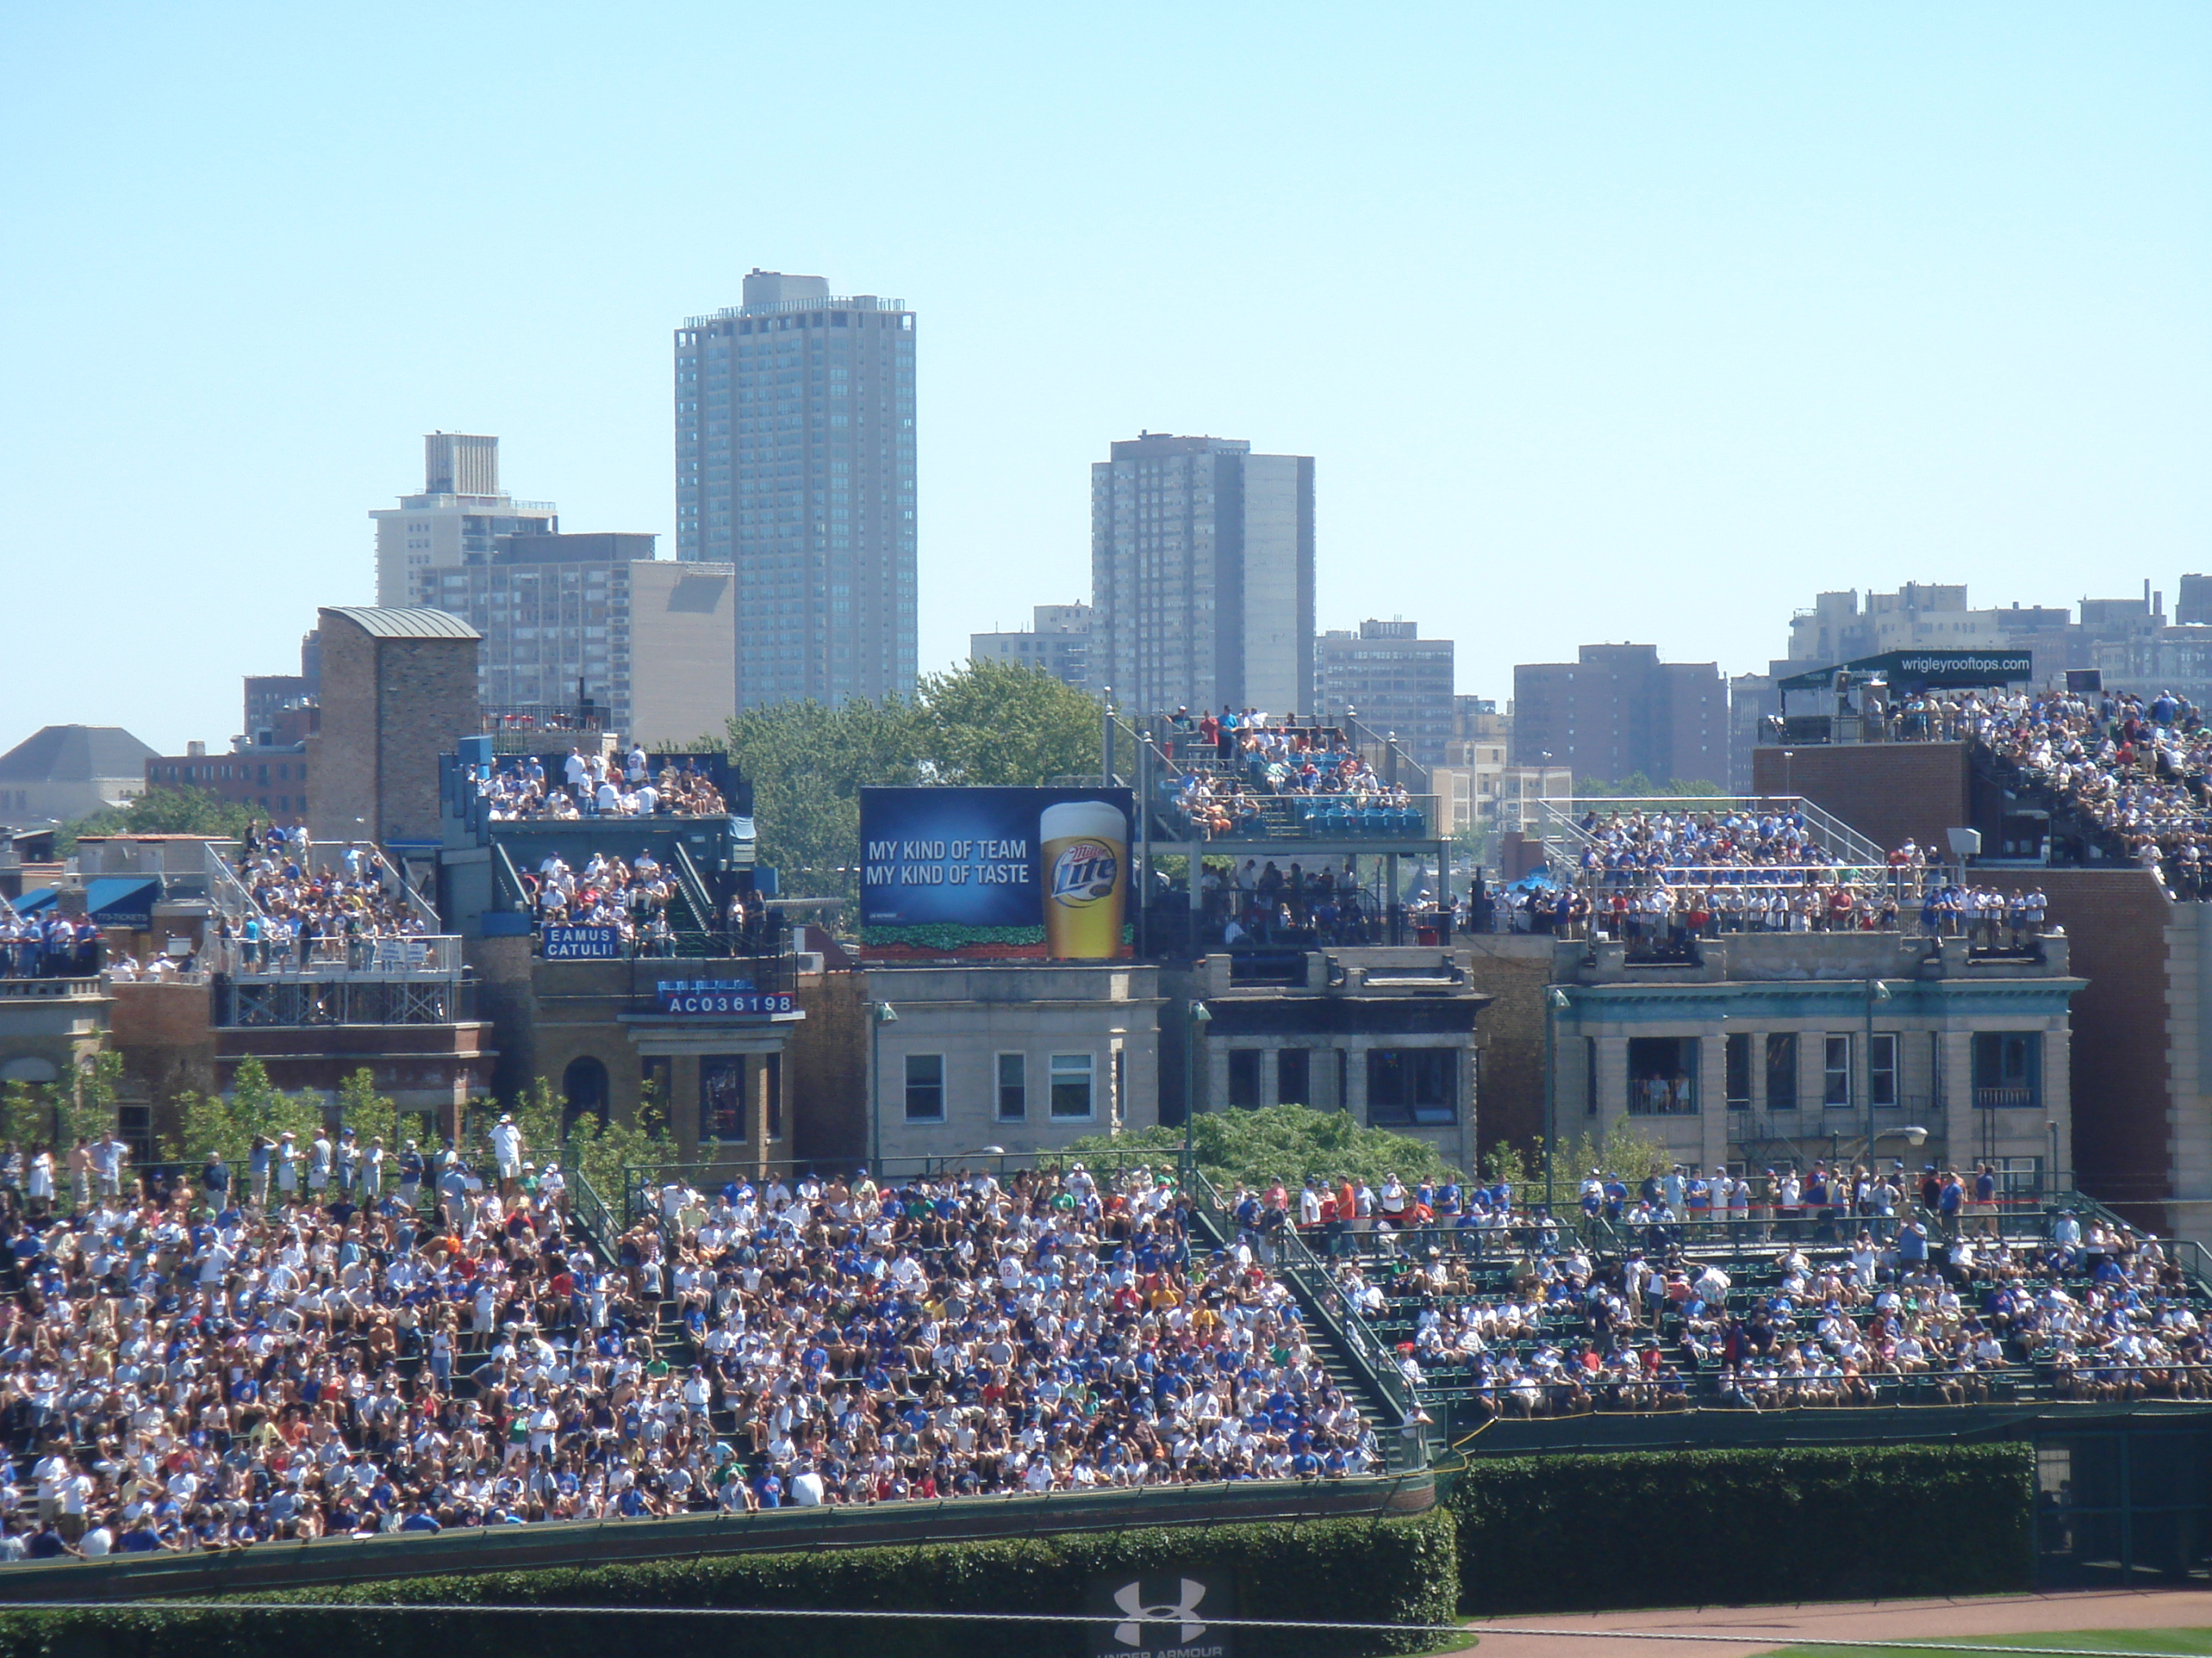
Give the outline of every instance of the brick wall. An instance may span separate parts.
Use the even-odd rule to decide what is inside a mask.
[[[1802,745],[1789,749],[1762,747],[1753,751],[1753,793],[1801,795],[1831,813],[1887,850],[1909,839],[1943,850],[1946,829],[1974,823],[1966,747],[1953,744],[1881,744],[1860,745]]]
[[[870,1142],[866,1098],[870,1034],[864,975],[850,971],[825,973],[817,980],[803,981],[795,993],[807,1018],[792,1030],[785,1062],[794,1158],[843,1164],[866,1160]]]
[[[1479,1158],[1503,1142],[1518,1147],[1525,1159],[1544,1127],[1544,993],[1551,981],[1553,946],[1549,936],[1488,935],[1467,938],[1462,945],[1470,952],[1470,983],[1477,992],[1495,998],[1480,1014],[1477,1028],[1486,1040],[1476,1106]]]
[[[356,821],[373,825],[377,819],[375,759],[375,641],[358,626],[325,609],[319,614],[323,642],[320,726],[307,753],[313,781],[310,819],[311,832],[319,840],[346,840],[359,835]]]
[[[319,614],[323,646],[320,726],[307,755],[314,779],[310,825],[318,839],[437,840],[439,836],[438,765],[440,755],[456,751],[458,737],[477,731],[480,718],[475,638],[377,639],[350,620],[325,608]]]
[[[211,1093],[216,1088],[216,1045],[210,1024],[211,992],[206,984],[117,983],[111,986],[110,1043],[123,1061],[125,1097],[149,1104],[156,1141],[176,1135],[179,1129],[179,1103],[185,1093]]]
[[[2050,920],[2066,929],[2070,941],[2070,970],[2089,982],[2073,1003],[2071,1063],[2075,1162],[2081,1187],[2107,1201],[2133,1205],[2168,1194],[2169,1076],[2165,928],[2172,907],[2154,878],[2141,871],[2051,870],[2033,872],[2050,898]]]
[[[459,737],[477,732],[480,720],[477,660],[479,640],[441,638],[379,640],[378,776],[380,793],[376,834],[383,840],[435,841],[440,838],[439,756],[457,752]]]

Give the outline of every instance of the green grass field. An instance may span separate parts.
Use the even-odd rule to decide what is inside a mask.
[[[2196,1655],[2212,1655],[2212,1629],[2159,1629],[2141,1631],[2105,1630],[2065,1632],[2042,1632],[1972,1638],[1952,1637],[1957,1643],[2062,1649],[2172,1654],[2185,1658]],[[1909,1647],[1857,1648],[1848,1649],[1803,1646],[1782,1649],[1769,1658],[1929,1658],[1925,1649]]]

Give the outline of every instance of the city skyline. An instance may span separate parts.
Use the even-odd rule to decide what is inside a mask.
[[[666,330],[723,302],[755,265],[880,284],[926,315],[916,665],[958,661],[970,634],[1087,586],[1085,468],[1109,439],[1143,428],[1233,433],[1322,465],[1316,616],[1323,627],[1401,612],[1458,641],[1461,689],[1504,697],[1515,661],[1566,659],[1589,640],[1653,640],[1668,658],[1761,670],[1807,592],[1966,581],[1987,602],[2071,600],[2112,564],[2168,589],[2207,562],[2208,325],[2212,17],[2175,5],[2107,17],[2009,11],[1595,19],[1437,11],[1419,54],[1325,15],[1256,38],[1240,15],[1179,20],[1174,55],[1135,27],[1103,46],[1069,21],[860,28],[843,69],[853,116],[816,137],[817,187],[730,191],[732,149],[806,117],[804,81],[756,88],[739,112],[683,97],[677,59],[742,50],[757,19],[680,8],[635,33],[554,7],[520,32],[488,15],[448,20],[444,49],[503,67],[456,103],[414,76],[415,34],[377,21],[314,16],[281,33],[221,6],[114,33],[71,13],[19,19],[4,129],[27,157],[9,197],[15,247],[0,338],[24,417],[0,454],[11,611],[39,619],[0,658],[0,700],[18,734],[55,721],[131,725],[166,750],[229,735],[236,675],[283,667],[303,612],[374,595],[364,509],[410,480],[423,431],[500,432],[510,477],[577,523],[675,537]],[[543,234],[530,254],[426,264],[412,206],[459,152],[479,159],[472,182]],[[1131,195],[1113,186],[1211,153],[1267,161],[1233,199]],[[100,615],[102,671],[86,675],[84,572],[137,601]]]

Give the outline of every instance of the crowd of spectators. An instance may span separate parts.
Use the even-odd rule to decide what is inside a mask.
[[[2040,1388],[2058,1399],[2212,1398],[2203,1327],[2212,1305],[2154,1236],[2069,1211],[2004,1226],[1996,1176],[1986,1164],[1969,1173],[1925,1171],[1917,1188],[1901,1170],[1825,1169],[1746,1178],[1679,1169],[1637,1190],[1594,1170],[1583,1187],[1583,1225],[1560,1227],[1542,1212],[1514,1217],[1510,1202],[1463,1201],[1456,1187],[1413,1190],[1395,1229],[1364,1186],[1334,1271],[1348,1304],[1396,1343],[1406,1381],[1433,1405],[1461,1401],[1474,1418],[1623,1410],[1873,1405],[1909,1383],[1924,1402],[1979,1403],[2001,1388]],[[1315,1231],[1337,1231],[1333,1215],[1315,1226],[1312,1182],[1302,1210]]]
[[[709,1197],[672,1180],[603,1260],[570,1219],[558,1166],[538,1171],[513,1121],[500,1121],[479,1163],[444,1147],[361,1148],[348,1133],[258,1144],[246,1170],[211,1155],[195,1175],[149,1184],[126,1169],[119,1141],[73,1151],[64,1172],[46,1147],[0,1163],[0,1220],[15,1286],[0,1307],[1,1558],[246,1547],[262,1540],[1215,1480],[1348,1474],[1378,1461],[1373,1433],[1316,1356],[1293,1298],[1244,1246],[1194,1253],[1182,1205],[1151,1175],[956,1175],[880,1187],[866,1177],[733,1181]]]
[[[2212,732],[2201,708],[2166,690],[2148,697],[2136,693],[1988,689],[1915,692],[1885,704],[1875,701],[1859,716],[1890,741],[1971,742],[2011,769],[2017,782],[2077,822],[2090,843],[2113,858],[2152,870],[2179,898],[2212,897]]]
[[[625,955],[665,957],[676,954],[676,932],[669,914],[676,884],[648,847],[629,861],[596,851],[578,872],[556,853],[549,853],[535,872],[522,872],[529,912],[538,925],[605,926],[617,928]]]
[[[559,766],[558,780],[549,777],[544,760],[536,755],[507,760],[478,773],[477,790],[494,820],[574,819],[599,817],[709,817],[727,815],[728,807],[720,790],[694,757],[683,762],[665,757],[657,773],[643,748],[634,745],[625,757],[572,749]]]
[[[20,914],[3,898],[0,898],[0,979],[88,977],[101,972],[106,957],[100,931],[87,917],[62,915],[58,906],[49,907],[44,913]]]
[[[1285,868],[1273,861],[1247,859],[1228,869],[1209,865],[1201,875],[1202,920],[1208,938],[1227,949],[1322,945],[1348,947],[1375,942],[1383,928],[1378,894],[1363,886],[1350,860],[1340,869],[1327,863],[1310,872],[1294,859]]]
[[[631,860],[595,851],[579,872],[556,853],[548,854],[535,872],[522,872],[526,910],[542,938],[545,926],[599,926],[616,929],[623,954],[635,957],[670,957],[678,954],[687,934],[719,928],[708,948],[715,954],[751,955],[770,952],[777,938],[774,913],[758,895],[740,889],[732,892],[717,916],[696,919],[682,912],[676,877],[647,847]]]
[[[250,973],[339,965],[357,970],[369,964],[380,940],[417,938],[433,931],[397,872],[374,845],[313,846],[303,830],[249,825],[235,865],[239,880],[252,901],[252,908],[219,915],[211,932],[218,959],[236,971]]]
[[[1170,720],[1166,750],[1176,768],[1161,784],[1163,796],[1177,813],[1209,840],[1291,827],[1345,835],[1418,833],[1419,812],[1413,797],[1401,786],[1383,780],[1342,729],[1289,715],[1275,720],[1261,710],[1224,710],[1194,720],[1182,708]]]
[[[1929,938],[1963,937],[1979,952],[2017,951],[2029,947],[2044,928],[2049,900],[2039,885],[1965,880],[1910,838],[1877,865],[1839,862],[1799,812],[1741,810],[1655,811],[1641,805],[1607,814],[1592,809],[1579,821],[1584,845],[1565,883],[1535,882],[1469,903],[1468,926],[1622,941],[1644,953],[1685,950],[1694,939],[1759,932],[1911,931]]]
[[[2212,733],[2196,707],[2166,692],[2148,700],[2137,695],[2047,691],[2035,694],[1968,693],[1954,704],[1966,732],[2021,777],[2085,821],[2114,855],[2150,870],[2180,898],[2212,897]]]

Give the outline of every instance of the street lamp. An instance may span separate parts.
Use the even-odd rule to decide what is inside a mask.
[[[1203,999],[1194,999],[1190,1006],[1186,1042],[1186,1075],[1183,1136],[1179,1171],[1179,1187],[1185,1195],[1190,1195],[1194,1183],[1192,1177],[1194,1165],[1192,1121],[1196,1110],[1197,1093],[1196,1086],[1197,1057],[1200,1042],[1213,1017]]]
[[[1547,988],[1546,998],[1546,1112],[1544,1149],[1544,1181],[1546,1206],[1553,1201],[1553,1158],[1556,1139],[1556,1060],[1554,1030],[1555,1015],[1570,1008],[1570,999],[1563,990],[1555,986]]]
[[[872,1046],[870,1082],[871,1085],[871,1157],[878,1176],[882,1175],[880,1086],[880,1035],[883,1025],[896,1022],[898,1016],[895,1008],[888,1001],[878,1000],[870,1003]]]
[[[1865,1008],[1865,1049],[1864,1060],[1866,1099],[1865,1112],[1869,1162],[1872,1161],[1875,1137],[1873,1072],[1874,1010],[1876,1003],[1890,1001],[1892,993],[1885,982],[1877,978],[1868,980],[1868,992]]]

